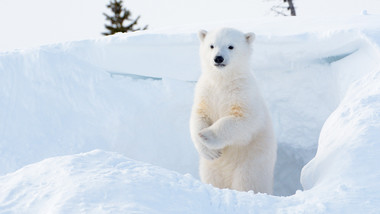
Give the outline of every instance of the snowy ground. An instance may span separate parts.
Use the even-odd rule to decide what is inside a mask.
[[[188,125],[194,85],[200,73],[196,31],[201,27],[208,29],[217,27],[222,24],[198,26],[188,28],[120,35],[100,39],[64,43],[26,50],[0,53],[0,213],[67,213],[75,211],[86,213],[316,213],[377,213],[380,209],[379,159],[380,151],[380,19],[380,15],[364,15],[332,19],[283,18],[233,22],[228,25],[247,31],[252,31],[257,34],[252,62],[259,85],[272,114],[279,146],[275,177],[275,196],[217,189],[199,182],[197,170],[198,156],[190,140]]]

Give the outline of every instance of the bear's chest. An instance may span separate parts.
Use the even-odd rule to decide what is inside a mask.
[[[229,115],[239,106],[244,105],[244,91],[239,87],[235,85],[228,85],[223,86],[219,85],[220,86],[210,86],[205,93],[206,97],[206,102],[208,107],[208,111],[210,119],[214,122],[222,117]]]

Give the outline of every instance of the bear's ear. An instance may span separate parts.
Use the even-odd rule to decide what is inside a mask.
[[[246,41],[249,43],[247,44],[251,44],[254,40],[255,38],[255,34],[253,33],[246,33],[245,35]]]
[[[207,33],[207,31],[205,30],[201,30],[198,32],[198,36],[201,42],[203,42],[205,37],[206,37]]]

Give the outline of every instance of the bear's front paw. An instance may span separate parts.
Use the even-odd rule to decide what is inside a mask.
[[[216,159],[220,157],[222,153],[221,150],[216,150],[210,149],[203,145],[200,145],[200,151],[199,151],[201,156],[206,159],[208,160],[212,160]]]
[[[201,143],[207,147],[211,149],[218,150],[219,150],[225,147],[224,146],[221,141],[217,138],[216,134],[210,129],[206,128],[206,129],[201,130],[198,135],[199,135]]]

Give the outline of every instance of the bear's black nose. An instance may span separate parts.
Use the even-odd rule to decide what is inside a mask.
[[[218,64],[222,63],[224,60],[225,59],[221,56],[217,56],[214,58],[214,62]]]

